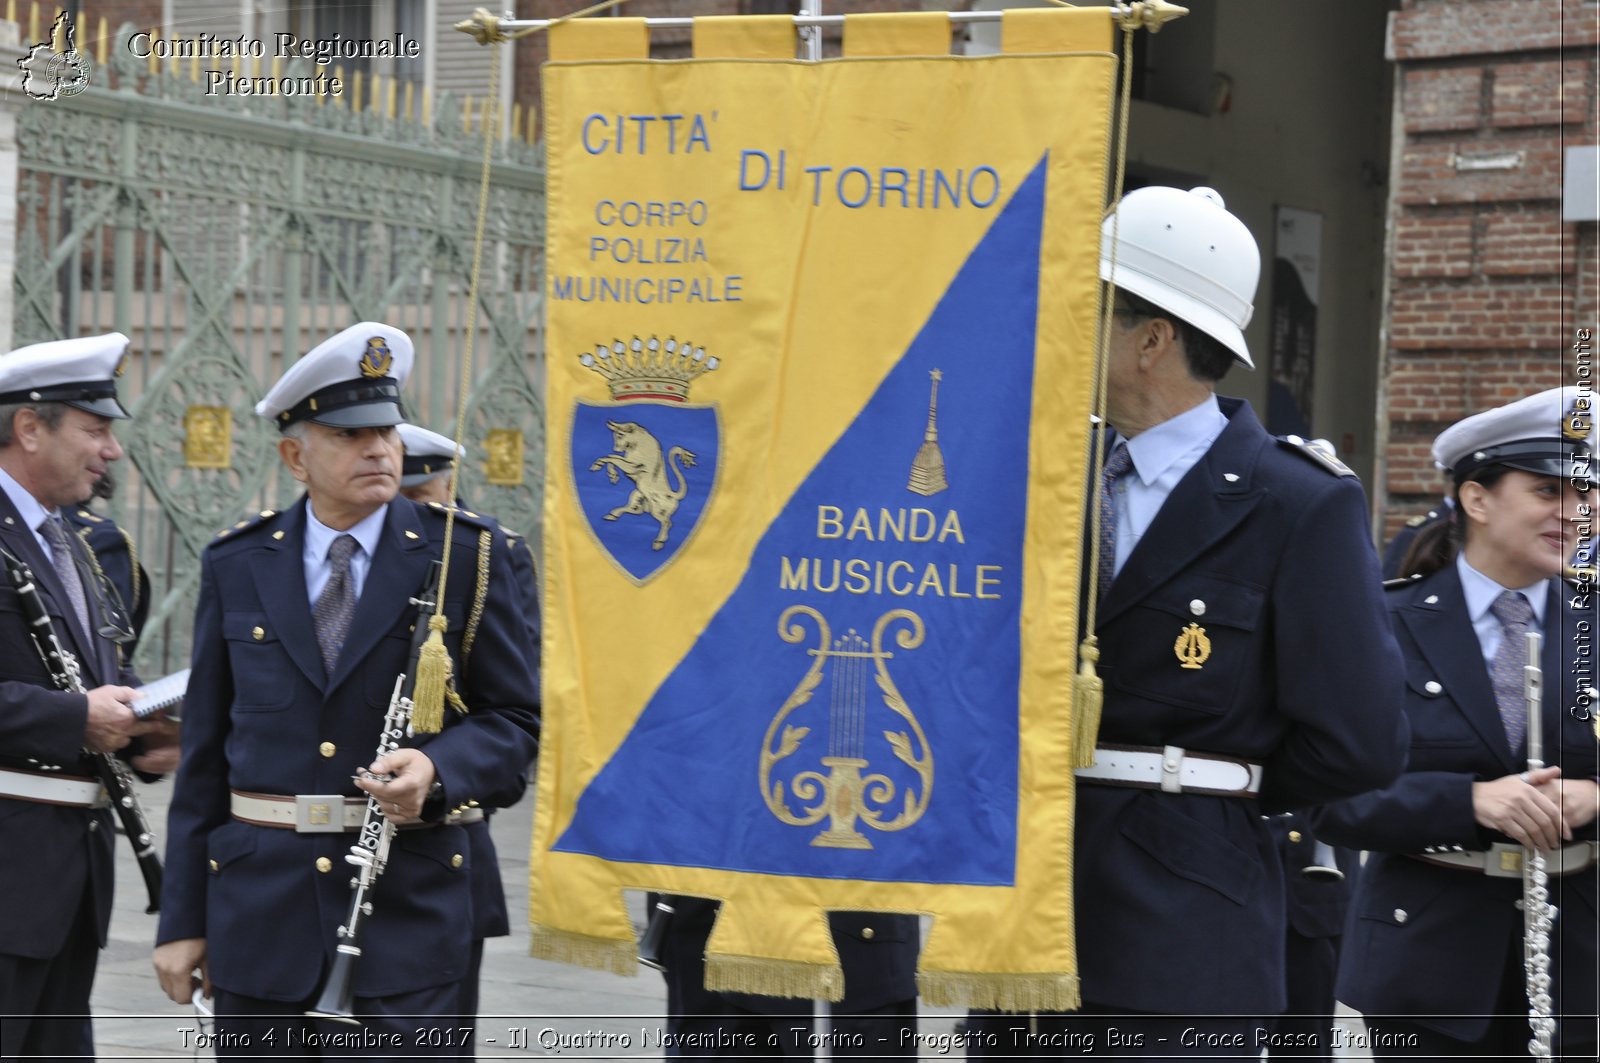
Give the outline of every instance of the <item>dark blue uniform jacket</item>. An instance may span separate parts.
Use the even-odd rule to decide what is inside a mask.
[[[1222,399],[1229,423],[1204,456],[1177,485],[1106,593],[1097,618],[1105,702],[1099,741],[1225,754],[1265,764],[1260,800],[1168,793],[1085,783],[1077,787],[1074,889],[1082,997],[1096,1005],[1168,1013],[1268,1015],[1284,1007],[1283,937],[1285,918],[1283,868],[1263,813],[1302,808],[1388,784],[1403,767],[1406,744],[1401,660],[1387,624],[1364,496],[1358,482],[1297,447],[1267,435],[1246,404]],[[1211,653],[1199,669],[1184,669],[1174,645],[1191,622],[1204,627]]]
[[[91,892],[100,943],[105,943],[112,901],[114,836],[111,812],[0,798],[0,903],[0,951],[17,956],[45,959],[58,953],[87,887]],[[92,777],[95,769],[81,754],[87,715],[87,697],[57,690],[30,637],[18,595],[7,578],[0,574],[0,766],[24,770],[59,770],[62,774]],[[0,546],[29,565],[63,647],[78,658],[86,691],[110,683],[134,683],[133,675],[121,671],[113,642],[83,633],[53,565],[4,493],[0,491]]]
[[[487,819],[466,826],[473,859],[474,936],[479,939],[510,934],[510,923],[490,823]],[[534,676],[534,689],[538,690],[541,641],[540,608],[535,564],[528,540],[506,531],[504,545],[516,586],[520,591],[521,610],[527,629],[527,644]],[[514,787],[495,797],[494,803],[485,809],[509,807],[521,799],[526,791],[529,773],[525,770]]]

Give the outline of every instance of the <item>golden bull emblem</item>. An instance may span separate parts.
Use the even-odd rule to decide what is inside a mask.
[[[923,728],[894,683],[885,665],[895,654],[882,648],[890,624],[902,622],[894,640],[902,650],[916,649],[925,639],[923,620],[910,610],[898,609],[881,615],[868,641],[852,629],[834,640],[825,617],[807,605],[788,607],[779,618],[779,636],[793,645],[806,638],[801,616],[810,618],[818,628],[817,646],[806,651],[814,658],[808,671],[770,723],[763,740],[758,781],[771,814],[787,825],[803,827],[829,820],[828,828],[812,839],[812,846],[858,849],[874,848],[857,824],[879,831],[899,831],[919,822],[927,808],[933,781],[933,758]],[[869,771],[868,720],[874,686],[884,707],[905,725],[905,729],[880,731],[883,748],[915,773],[917,784],[906,786],[894,812],[899,787],[887,774]],[[788,784],[773,775],[774,767],[800,752],[813,728],[790,720],[814,699],[827,713],[827,754],[817,758],[821,769],[798,772]],[[790,808],[790,797],[804,806],[798,813]]]

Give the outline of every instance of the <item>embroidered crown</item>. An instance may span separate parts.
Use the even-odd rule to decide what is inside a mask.
[[[645,341],[636,336],[629,342],[615,340],[610,346],[598,345],[593,353],[585,353],[578,358],[581,364],[606,378],[613,398],[618,401],[649,399],[679,402],[687,401],[691,384],[698,377],[717,368],[720,361],[715,357],[707,357],[703,348],[669,337],[664,343],[655,336]]]

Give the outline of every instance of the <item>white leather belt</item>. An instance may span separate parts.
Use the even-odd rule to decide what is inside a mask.
[[[53,772],[25,772],[19,768],[0,768],[0,797],[12,797],[19,800],[33,800],[43,805],[68,805],[75,808],[100,808],[107,804],[106,791],[97,780],[79,775],[59,775]]]
[[[1411,854],[1415,859],[1440,866],[1483,874],[1490,877],[1522,878],[1523,850],[1521,846],[1505,843],[1495,843],[1486,851],[1466,850],[1442,851]],[[1595,865],[1600,856],[1597,852],[1600,842],[1576,843],[1544,854],[1546,873],[1552,877],[1561,877],[1581,872]]]
[[[77,807],[100,807],[107,804],[105,793],[99,781],[95,779],[54,773],[42,773],[16,769],[0,769],[0,796],[32,802]]]
[[[1261,765],[1236,758],[1190,751],[1175,746],[1151,747],[1104,744],[1096,746],[1094,765],[1076,769],[1075,775],[1083,781],[1109,785],[1161,790],[1165,792],[1247,797],[1259,793],[1263,770]]]
[[[342,795],[276,795],[230,790],[230,812],[234,818],[254,825],[293,830],[299,833],[341,833],[358,831],[365,817],[367,798],[346,797]],[[397,825],[402,828],[428,827],[444,824],[463,824],[482,821],[482,808],[472,807],[454,812],[439,821],[412,820]]]

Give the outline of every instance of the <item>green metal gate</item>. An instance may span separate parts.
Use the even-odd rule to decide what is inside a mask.
[[[206,96],[196,70],[153,73],[126,48],[126,26],[92,84],[78,95],[28,103],[17,119],[19,159],[14,345],[118,329],[134,341],[120,390],[135,419],[118,430],[130,460],[116,466],[120,488],[109,510],[133,535],[151,579],[152,611],[136,664],[151,676],[183,666],[189,654],[199,552],[221,529],[262,508],[283,506],[298,495],[298,484],[279,472],[274,430],[251,412],[269,382],[316,342],[359,320],[384,320],[411,333],[418,353],[406,404],[413,420],[450,435],[454,429],[482,148],[467,107],[443,97],[424,123],[305,97]],[[463,496],[514,529],[537,536],[544,448],[538,329],[542,282],[543,174],[534,147],[513,139],[495,146],[466,432]]]

